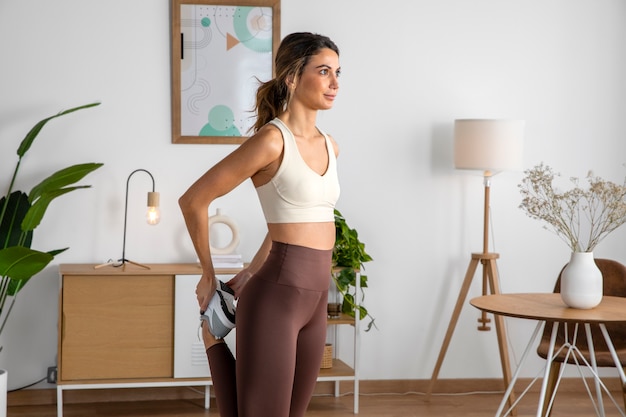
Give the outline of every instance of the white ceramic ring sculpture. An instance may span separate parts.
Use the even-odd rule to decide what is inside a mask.
[[[238,227],[234,221],[227,216],[221,214],[221,210],[218,208],[215,215],[209,217],[209,230],[213,224],[224,224],[230,228],[232,237],[231,242],[226,245],[222,247],[215,247],[209,243],[211,254],[217,255],[221,255],[233,253],[237,247],[239,243],[239,232]]]

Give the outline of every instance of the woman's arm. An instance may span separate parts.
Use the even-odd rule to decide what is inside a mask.
[[[209,243],[208,208],[214,200],[228,193],[248,178],[252,177],[259,172],[263,172],[266,167],[279,158],[282,151],[282,138],[279,131],[275,128],[264,128],[241,145],[234,151],[210,169],[195,182],[179,199],[179,204],[190,236],[197,254],[203,273],[196,289],[197,298],[201,311],[205,310],[215,289],[215,273],[212,263]]]

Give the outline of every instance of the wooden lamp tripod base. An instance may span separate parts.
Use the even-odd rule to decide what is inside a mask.
[[[431,379],[426,395],[426,401],[430,400],[431,395],[460,314],[479,263],[482,263],[483,294],[500,294],[499,281],[496,262],[500,254],[488,252],[489,199],[491,173],[486,170],[484,180],[485,197],[484,202],[484,226],[483,253],[472,253],[470,262],[447,330]],[[512,376],[507,346],[507,339],[503,316],[494,315],[505,389],[509,385]],[[477,329],[483,331],[491,329],[487,324],[491,322],[483,310],[478,321],[480,323]],[[513,392],[509,398],[509,406],[515,402],[515,396]],[[516,415],[516,410],[512,409],[512,415]]]

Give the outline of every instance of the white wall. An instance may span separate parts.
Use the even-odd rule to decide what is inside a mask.
[[[342,195],[338,207],[359,232],[375,261],[367,266],[370,285],[365,300],[379,328],[363,335],[362,376],[366,379],[429,379],[471,255],[482,248],[482,178],[452,169],[452,132],[454,118],[518,118],[526,120],[525,167],[544,161],[566,176],[584,176],[588,169],[618,182],[625,176],[626,144],[623,122],[626,106],[626,3],[620,0],[433,0],[376,2],[369,0],[282,1],[282,32],[311,31],[327,34],[339,44],[343,71],[340,96],[334,109],[319,115],[319,125],[334,135],[341,147],[340,168]],[[73,193],[54,203],[36,234],[35,248],[71,247],[24,289],[3,338],[0,365],[10,370],[10,386],[22,386],[44,376],[46,367],[55,363],[58,283],[56,265],[68,262],[101,262],[121,255],[125,178],[137,167],[152,171],[162,198],[162,224],[153,228],[130,219],[126,256],[139,262],[174,262],[195,260],[175,201],[191,182],[233,148],[225,145],[174,145],[170,144],[169,13],[167,0],[101,1],[11,1],[0,2],[0,54],[3,63],[0,81],[0,178],[9,178],[17,145],[33,123],[62,109],[98,100],[103,105],[56,120],[47,126],[24,161],[18,186],[25,189],[53,170],[78,162],[99,161],[106,165],[86,180],[94,188]],[[567,247],[518,209],[520,172],[497,175],[492,187],[493,251],[500,253],[499,269],[503,291],[550,291],[560,267],[570,258]],[[495,332],[476,332],[477,311],[468,305],[463,311],[440,375],[441,378],[500,377]],[[248,182],[215,204],[241,224],[241,252],[249,259],[266,230],[252,186]],[[626,227],[607,238],[596,250],[596,255],[625,261]],[[519,320],[508,320],[513,359],[519,358],[533,324]],[[150,184],[138,175],[131,182],[131,191],[141,194]],[[143,197],[129,206],[129,213],[142,211]],[[480,294],[478,275],[470,297]]]

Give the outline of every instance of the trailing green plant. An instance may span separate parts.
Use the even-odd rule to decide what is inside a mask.
[[[59,249],[43,252],[31,248],[34,229],[40,224],[49,205],[56,198],[78,189],[89,188],[90,185],[70,186],[103,165],[102,163],[77,164],[57,171],[33,187],[28,194],[21,191],[12,191],[23,158],[44,126],[51,120],[76,111],[96,106],[101,103],[92,103],[60,112],[40,121],[28,132],[17,149],[17,162],[5,196],[0,199],[0,320],[0,335],[6,323],[18,293],[33,276],[44,269],[56,256],[69,248]],[[11,302],[7,307],[6,302],[12,296]]]
[[[363,304],[365,297],[364,288],[367,288],[368,277],[361,272],[364,270],[364,263],[374,260],[365,250],[365,244],[359,240],[358,233],[355,229],[349,227],[344,217],[336,208],[334,212],[336,235],[336,239],[332,258],[334,266],[338,268],[337,272],[333,273],[333,278],[338,290],[342,295],[343,299],[342,304],[342,313],[355,317],[355,311],[359,310],[359,318],[362,319],[369,317],[370,321],[365,331],[371,330],[372,326],[376,327],[374,318]],[[359,285],[361,292],[357,295],[357,276],[360,276]],[[357,307],[357,296],[359,302]],[[359,274],[355,273],[359,270]]]

